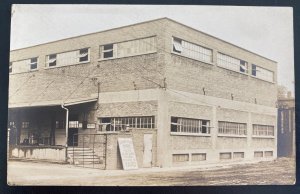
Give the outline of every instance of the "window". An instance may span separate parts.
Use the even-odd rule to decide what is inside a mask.
[[[30,70],[38,69],[37,68],[37,58],[31,58],[30,61]]]
[[[63,120],[59,120],[61,121],[56,121],[56,129],[64,129],[65,127],[65,121]]]
[[[267,125],[263,125],[253,124],[253,135],[256,136],[274,136],[274,126]]]
[[[89,60],[89,49],[87,48],[83,49],[80,49],[79,54],[79,62],[85,62]]]
[[[103,58],[112,58],[113,57],[113,53],[114,49],[113,50],[114,45],[112,44],[106,44],[108,45],[104,45],[103,48]]]
[[[56,59],[57,55],[55,54],[51,54],[53,55],[49,55],[48,58],[48,62],[47,62],[49,67],[57,66],[56,65]]]
[[[29,71],[37,69],[37,57],[35,57],[33,58],[27,59],[18,61],[10,62],[9,67],[9,73],[18,73],[29,72]]]
[[[79,121],[69,121],[69,128],[79,128]]]
[[[263,156],[263,151],[255,151],[254,153],[254,157],[257,158],[262,158]]]
[[[264,153],[265,157],[273,157],[273,151],[265,151]]]
[[[22,127],[21,125],[22,129],[28,129],[30,124],[28,121],[24,121],[23,123],[22,121]]]
[[[156,51],[156,44],[155,37],[146,37],[148,38],[143,38],[135,40],[133,40],[117,43],[112,44],[108,44],[100,46],[100,58],[104,59],[111,58],[118,58],[143,54],[154,52]]]
[[[275,81],[274,80],[274,72],[271,71],[258,66],[254,64],[252,64],[252,76],[254,76],[260,79],[265,80],[271,82]]]
[[[52,54],[47,56],[47,66],[49,67],[60,66],[64,66],[76,64],[86,62],[90,61],[89,60],[89,48],[85,48],[83,49],[72,51],[56,54]]]
[[[154,116],[145,116],[141,117],[122,117],[104,118],[100,118],[99,130],[102,131],[118,131],[125,130],[128,128],[136,128],[151,129],[155,128],[155,123]]]
[[[219,121],[218,124],[218,133],[220,134],[237,135],[247,135],[247,124],[245,123],[239,123],[231,122]]]
[[[244,158],[244,152],[234,152],[233,155],[234,160],[235,159],[239,159]]]
[[[171,132],[186,133],[197,133],[210,134],[209,120],[192,119],[186,118],[171,117]]]
[[[210,63],[212,62],[212,50],[186,41],[174,37],[173,40],[173,52],[176,53],[180,54],[187,57],[198,60]]]
[[[12,73],[12,62],[10,62],[9,65],[9,73]]]
[[[235,71],[247,74],[248,72],[248,63],[245,61],[238,59],[232,57],[221,53],[217,53],[217,62],[218,66]]]
[[[192,161],[205,161],[206,159],[206,153],[192,153],[191,158]]]
[[[173,154],[173,162],[185,162],[189,161],[189,154]]]
[[[229,160],[233,157],[232,156],[231,152],[223,152],[225,153],[220,153],[220,160]]]

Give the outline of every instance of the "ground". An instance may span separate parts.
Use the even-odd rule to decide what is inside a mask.
[[[151,186],[174,186],[197,185],[249,185],[290,184],[294,184],[295,180],[295,160],[290,158],[281,158],[274,161],[266,161],[262,162],[245,164],[223,165],[202,167],[184,168],[169,168],[165,169],[157,168],[133,170],[129,171],[117,170],[104,170],[76,167],[71,165],[67,165],[47,163],[12,161],[8,161],[8,185],[72,185],[107,186],[111,185],[116,186],[140,186],[144,185]]]

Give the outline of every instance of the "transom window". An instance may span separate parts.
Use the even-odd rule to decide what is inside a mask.
[[[217,53],[217,65],[224,68],[239,72],[247,74],[248,72],[248,63],[245,61],[229,56],[221,53]]]
[[[271,82],[275,81],[274,80],[274,72],[271,71],[258,66],[254,64],[252,64],[252,76],[254,76],[261,79]]]
[[[38,62],[38,58],[36,57],[28,59],[12,62],[10,62],[9,67],[9,73],[17,73],[28,72],[37,69]]]
[[[263,125],[253,124],[253,135],[258,136],[274,136],[274,126],[268,125]]]
[[[100,46],[100,58],[102,59],[117,58],[131,56],[142,54],[150,53],[156,51],[156,44],[155,37],[147,37],[149,38],[144,38],[140,39],[127,41],[118,43],[108,44]]]
[[[237,135],[247,135],[247,124],[245,123],[228,122],[224,121],[219,121],[218,124],[218,133],[220,134]]]
[[[89,48],[83,48],[85,49],[81,49],[73,51],[72,51],[56,54],[51,54],[47,56],[47,66],[49,67],[60,66],[64,66],[76,64],[89,61]]]
[[[28,129],[30,124],[31,123],[27,121],[23,121],[22,123],[22,127],[21,125],[22,129]]]
[[[148,128],[152,129],[155,128],[155,123],[154,116],[144,116],[140,117],[118,117],[100,118],[99,123],[99,130],[102,131],[118,131],[125,130],[129,128]]]
[[[171,132],[186,133],[199,133],[210,134],[210,125],[209,127],[210,122],[207,120],[193,119],[187,118],[171,117]]]
[[[178,38],[174,37],[173,40],[173,52],[190,58],[206,62],[211,63],[212,61],[212,50],[195,44],[193,43],[188,42]]]

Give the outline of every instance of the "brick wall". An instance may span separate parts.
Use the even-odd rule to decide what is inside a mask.
[[[156,130],[150,129],[134,129],[129,133],[123,132],[112,134],[107,135],[107,139],[106,164],[106,169],[122,169],[122,165],[119,151],[118,142],[117,143],[118,138],[122,137],[127,138],[132,138],[138,165],[139,169],[143,167],[143,155],[144,139],[144,135],[145,133],[149,133],[153,134],[152,151],[152,166],[156,166],[157,147],[156,136]]]

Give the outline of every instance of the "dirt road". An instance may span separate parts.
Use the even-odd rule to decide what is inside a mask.
[[[133,171],[111,170],[104,170],[81,168],[68,165],[26,162],[13,161],[9,161],[8,168],[8,183],[11,185],[65,185],[114,186],[141,186],[145,185],[150,186],[170,186],[201,185],[250,185],[289,184],[294,184],[295,176],[295,163],[294,159],[282,158],[274,161],[263,162],[248,164],[241,164],[237,165],[205,169],[201,168],[196,168],[190,169],[186,168],[168,169],[161,169],[157,168],[151,169],[142,169]]]

